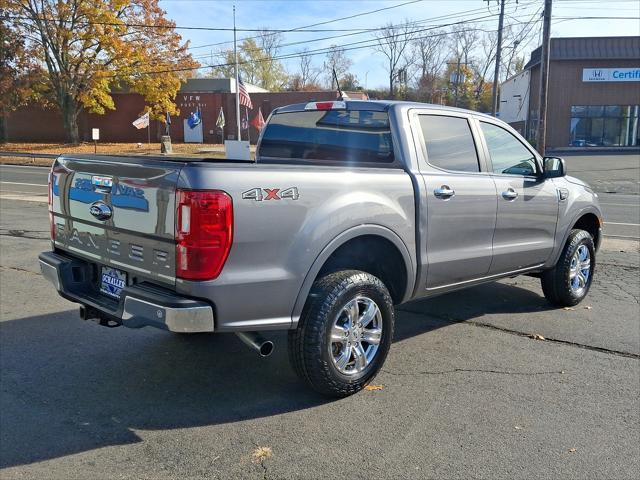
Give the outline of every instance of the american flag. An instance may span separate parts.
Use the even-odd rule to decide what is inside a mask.
[[[239,79],[238,91],[239,97],[239,104],[251,109],[253,108],[251,100],[245,85],[241,79]]]

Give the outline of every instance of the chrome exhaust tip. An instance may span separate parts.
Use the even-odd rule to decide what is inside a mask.
[[[263,337],[258,333],[254,332],[235,332],[241,341],[251,348],[258,352],[261,357],[268,357],[272,353],[274,349],[274,345],[272,341],[268,340]]]

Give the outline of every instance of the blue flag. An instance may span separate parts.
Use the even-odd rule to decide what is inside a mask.
[[[191,112],[191,113],[187,121],[188,124],[191,129],[193,129],[198,125],[201,123],[201,114],[199,106],[196,112]]]

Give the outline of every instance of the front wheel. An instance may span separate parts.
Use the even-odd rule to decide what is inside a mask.
[[[570,232],[567,242],[555,267],[543,273],[541,277],[542,288],[545,296],[549,302],[555,305],[566,307],[574,306],[581,302],[587,294],[592,282],[595,265],[595,251],[593,239],[589,233],[583,230],[575,229]]]
[[[394,320],[393,302],[385,285],[376,276],[356,270],[346,270],[329,274],[317,280],[314,284],[296,330],[289,331],[288,344],[290,362],[298,375],[317,391],[328,396],[343,397],[358,392],[376,375],[382,366],[389,350],[393,336]]]

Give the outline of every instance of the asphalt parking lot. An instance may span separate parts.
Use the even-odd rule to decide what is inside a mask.
[[[382,372],[373,383],[380,387],[342,400],[328,400],[305,389],[288,366],[283,334],[276,335],[276,353],[267,359],[259,358],[232,335],[179,336],[156,330],[108,329],[79,319],[76,306],[58,297],[39,273],[36,254],[49,248],[46,203],[46,169],[0,166],[0,478],[110,478],[435,478],[551,478],[636,479],[640,470],[640,204],[638,156],[611,156],[568,157],[569,172],[590,182],[599,192],[607,223],[592,290],[585,301],[573,309],[553,309],[544,299],[537,279],[524,276],[398,307],[395,342]]]

